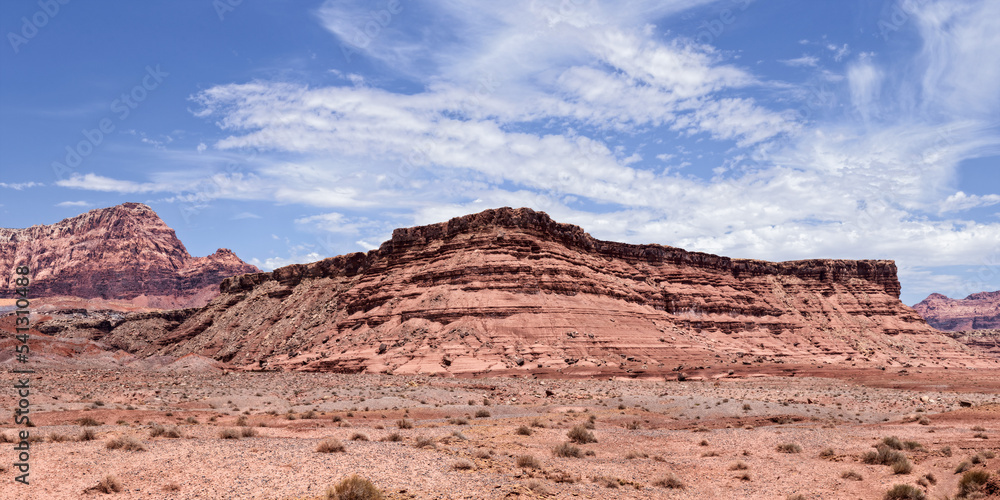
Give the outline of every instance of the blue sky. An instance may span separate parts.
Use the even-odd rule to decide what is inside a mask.
[[[934,291],[955,297],[1000,288],[1000,36],[1000,2],[963,0],[824,1],[674,0],[615,2],[572,0],[494,2],[211,0],[124,2],[41,1],[0,4],[0,169],[0,227],[52,223],[91,209],[137,200],[151,205],[197,256],[225,246],[264,269],[377,247],[396,228],[429,223],[498,206],[531,207],[609,240],[670,245],[735,257],[783,260],[814,258],[892,258],[899,264],[904,303],[913,304]]]

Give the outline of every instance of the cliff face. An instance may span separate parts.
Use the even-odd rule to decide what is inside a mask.
[[[31,269],[31,297],[69,296],[92,298],[137,300],[145,305],[202,305],[217,294],[217,286],[223,279],[238,274],[260,271],[256,267],[245,263],[229,250],[221,249],[207,257],[193,258],[171,229],[148,206],[137,203],[126,203],[115,207],[99,209],[49,225],[38,225],[23,229],[0,228],[0,269],[10,269],[27,263]],[[5,275],[4,286],[9,289],[14,287],[12,275]]]
[[[986,361],[965,347],[928,327],[920,317],[898,300],[899,286],[893,261],[810,260],[778,263],[730,258],[657,245],[633,245],[595,240],[578,227],[554,222],[546,214],[526,209],[503,208],[457,218],[439,224],[398,230],[378,249],[223,280],[220,297],[176,321],[148,318],[125,321],[101,335],[104,341],[142,355],[195,353],[244,366],[264,364],[292,369],[348,372],[367,371],[466,373],[497,371],[559,370],[565,373],[639,373],[671,370],[679,365],[771,362],[940,365],[975,365]]]
[[[993,292],[982,292],[970,295],[964,299],[952,299],[940,294],[932,294],[913,307],[932,327],[945,331],[981,330],[1000,329],[1000,291]]]

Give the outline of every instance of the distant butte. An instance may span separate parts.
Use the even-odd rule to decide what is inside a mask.
[[[225,278],[239,274],[259,272],[258,268],[244,262],[228,249],[221,249],[206,257],[192,257],[176,236],[174,230],[167,226],[151,208],[141,203],[125,203],[114,207],[99,209],[49,225],[37,225],[22,229],[0,228],[0,269],[12,269],[16,266],[28,264],[32,271],[30,293],[33,298],[64,296],[92,299],[124,299],[143,306],[166,308],[203,306],[218,294],[218,285]],[[7,274],[3,285],[9,290],[13,288],[12,274]]]
[[[579,227],[555,222],[547,214],[527,209],[500,208],[425,226],[399,229],[379,249],[224,279],[220,294],[203,308],[167,313],[132,313],[100,329],[51,324],[39,328],[57,335],[89,336],[142,357],[199,355],[248,369],[264,367],[303,371],[441,374],[547,374],[566,376],[688,374],[709,367],[797,364],[868,367],[903,366],[992,366],[996,362],[929,327],[916,312],[898,301],[900,287],[893,260],[808,260],[778,263],[725,257],[659,245],[635,245],[596,240]]]
[[[1000,291],[973,293],[964,299],[952,299],[941,294],[932,294],[913,307],[932,327],[944,331],[962,331],[1000,329]]]

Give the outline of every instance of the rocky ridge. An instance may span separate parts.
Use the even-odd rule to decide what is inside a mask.
[[[259,272],[258,268],[242,261],[229,249],[220,249],[207,257],[192,257],[174,233],[149,206],[138,203],[125,203],[115,207],[92,210],[84,214],[49,225],[37,225],[22,229],[0,228],[0,268],[10,269],[27,263],[31,269],[31,296],[37,298],[59,296],[110,299],[125,299],[144,306],[170,308],[203,305],[218,294],[218,285],[224,278],[245,273]],[[7,290],[14,288],[13,277],[10,273],[3,283]]]
[[[942,294],[934,293],[912,307],[932,326],[940,330],[949,331],[1000,329],[1000,291],[984,292],[972,294],[963,299],[952,299]]]
[[[580,375],[614,373],[636,376],[657,372],[679,372],[693,365],[775,363],[846,363],[863,366],[973,366],[995,363],[934,329],[900,301],[895,263],[884,260],[809,260],[778,263],[725,257],[658,245],[635,245],[596,240],[576,226],[557,223],[541,212],[503,207],[427,226],[399,229],[377,250],[334,257],[310,264],[286,266],[268,273],[249,273],[223,280],[220,295],[204,307],[169,318],[156,314],[129,316],[99,334],[102,341],[142,356],[197,354],[248,368],[266,366],[309,371],[465,374],[492,372],[555,372]],[[62,326],[55,335],[99,335],[93,330]]]

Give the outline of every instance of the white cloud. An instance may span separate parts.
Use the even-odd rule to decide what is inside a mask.
[[[92,205],[91,203],[84,201],[64,201],[55,205],[58,207],[88,207]]]
[[[800,57],[794,59],[778,60],[783,64],[794,67],[817,67],[819,60],[816,56],[804,55]]]
[[[863,120],[868,121],[873,115],[877,117],[879,113],[878,108],[883,76],[882,72],[871,60],[871,56],[863,53],[857,61],[850,65],[847,72],[847,76],[852,103],[857,113],[861,116]]]
[[[16,183],[8,183],[0,182],[0,188],[7,188],[16,190],[20,191],[28,188],[37,187],[41,187],[45,185],[41,183],[32,182]]]
[[[985,195],[968,195],[961,191],[959,191],[944,200],[938,213],[943,213],[961,211],[979,207],[991,206],[1000,203],[1000,195],[993,194]]]
[[[204,143],[199,143],[196,148],[197,152],[200,153],[205,152],[203,151],[207,150],[207,145]]]
[[[850,54],[850,50],[848,45],[846,43],[839,47],[834,44],[828,44],[827,49],[833,52],[834,61],[839,62],[845,57]]]
[[[293,264],[303,264],[315,262],[323,259],[327,257],[315,252],[299,255],[294,255],[287,257],[270,257],[262,261],[257,258],[252,258],[247,262],[265,271],[270,271],[275,269]]]
[[[170,187],[162,184],[152,183],[138,183],[130,181],[118,180],[102,176],[92,173],[82,175],[74,172],[68,179],[63,179],[56,182],[57,186],[106,192],[131,193],[140,193],[162,191],[169,191]]]

